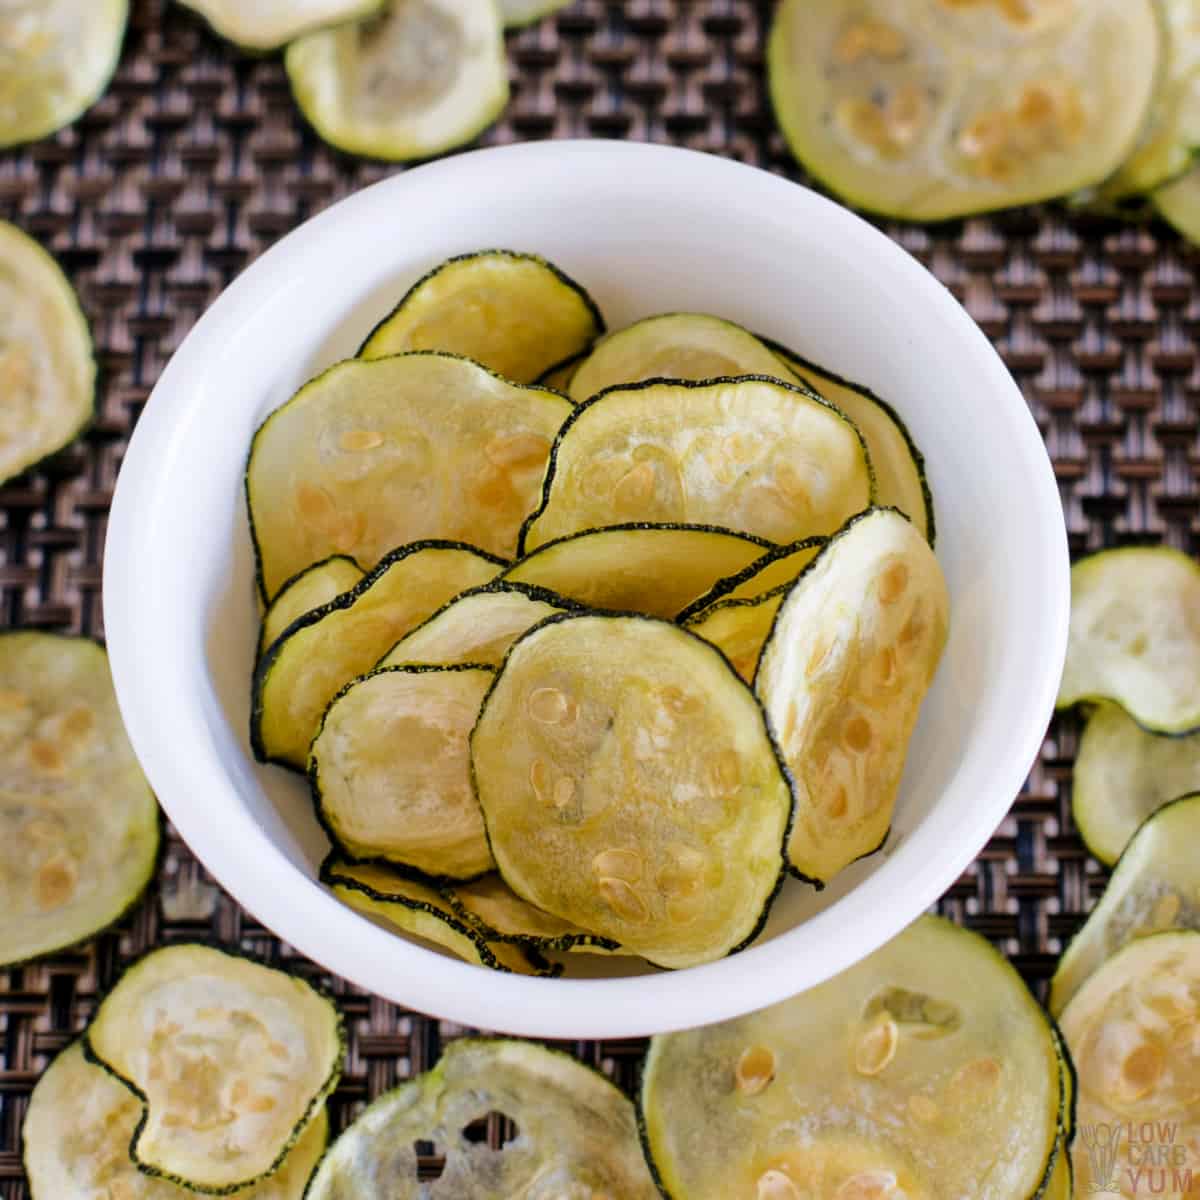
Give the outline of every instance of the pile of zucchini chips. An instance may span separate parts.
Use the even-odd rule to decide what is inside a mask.
[[[673,314],[645,319],[607,336],[595,303],[558,269],[533,255],[494,250],[451,259],[420,279],[367,338],[358,356],[330,367],[269,416],[254,436],[245,479],[264,615],[253,688],[251,741],[259,758],[308,773],[318,817],[335,847],[321,874],[342,899],[382,922],[500,970],[561,972],[563,951],[637,955],[663,968],[702,964],[742,948],[758,933],[787,870],[819,885],[884,842],[911,732],[947,639],[947,591],[931,545],[933,513],[918,453],[894,412],[874,395],[711,315]]]

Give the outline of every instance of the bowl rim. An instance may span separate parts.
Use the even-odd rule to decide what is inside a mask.
[[[290,945],[338,976],[400,1005],[466,1025],[529,1036],[590,1039],[639,1036],[712,1023],[780,1001],[842,971],[892,937],[937,901],[971,863],[999,825],[1036,760],[1055,701],[1066,649],[1070,591],[1067,536],[1055,476],[1039,429],[1019,389],[984,334],[948,290],[900,246],[847,208],[782,177],[726,158],[664,145],[586,138],[484,148],[394,174],[337,202],[276,242],[224,290],[184,338],[156,383],[130,440],[115,490],[105,545],[103,607],[114,683],[129,737],[162,806],[193,853],[240,905]],[[994,393],[1007,393],[1013,406],[1014,445],[1046,522],[1036,565],[1044,591],[1043,670],[1031,686],[994,766],[994,800],[958,820],[952,841],[935,857],[910,836],[881,867],[830,908],[740,955],[685,970],[623,978],[551,980],[491,972],[448,958],[386,931],[352,912],[294,865],[240,802],[227,805],[219,825],[208,819],[213,787],[235,792],[227,771],[205,780],[209,805],[190,802],[198,783],[187,756],[177,754],[181,714],[200,701],[170,692],[170,668],[145,656],[139,643],[138,582],[145,575],[138,551],[173,463],[168,449],[180,405],[173,402],[228,327],[289,281],[295,256],[305,243],[366,220],[374,209],[402,204],[409,190],[432,183],[470,188],[495,165],[512,174],[535,165],[565,173],[587,157],[612,160],[614,170],[642,170],[654,158],[716,191],[753,190],[763,202],[815,213],[849,249],[906,276],[916,307],[928,307],[961,334],[962,348]],[[798,962],[788,943],[800,934],[823,943],[822,963]],[[903,871],[909,871],[905,904],[883,890]]]

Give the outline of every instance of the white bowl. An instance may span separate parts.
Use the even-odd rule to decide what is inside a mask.
[[[909,255],[849,211],[781,178],[719,158],[651,145],[591,141],[538,143],[482,150],[402,173],[339,203],[281,241],[232,284],[196,326],[165,370],[137,426],[119,480],[109,525],[104,582],[105,623],[118,696],[133,744],[166,811],[197,856],[239,902],[279,936],[333,972],[403,1005],[473,1026],[559,1038],[619,1037],[700,1025],[765,1006],[828,978],[891,938],[957,879],[1001,821],[1040,749],[1065,653],[1069,591],[1065,528],[1052,468],[1024,400],[987,340],[949,293]],[[354,351],[380,314],[427,268],[450,255],[490,246],[534,251],[558,263],[592,292],[613,328],[661,310],[708,310],[731,318],[881,392],[898,408],[925,454],[937,509],[937,549],[953,598],[951,639],[913,740],[890,839],[884,850],[843,873],[823,894],[790,880],[757,944],[740,954],[696,969],[660,973],[622,959],[583,959],[592,978],[548,981],[486,971],[392,934],[343,906],[314,879],[326,846],[300,777],[254,763],[247,742],[250,676],[257,622],[242,476],[251,435],[263,417],[313,374]]]

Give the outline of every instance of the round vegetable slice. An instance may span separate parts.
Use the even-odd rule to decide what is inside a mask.
[[[144,1107],[134,1093],[101,1068],[87,1061],[80,1042],[75,1042],[59,1054],[35,1086],[22,1129],[24,1168],[34,1200],[184,1200],[196,1194],[169,1182],[143,1174],[128,1155]],[[299,1200],[328,1140],[328,1116],[323,1106],[304,1130],[276,1173],[238,1194],[240,1200]]]
[[[506,250],[489,250],[451,258],[420,279],[369,335],[360,351],[361,358],[372,359],[415,350],[436,350],[465,355],[507,378],[522,383],[531,383],[548,371],[583,352],[605,328],[599,310],[583,288],[554,265],[539,257]]]
[[[608,1079],[564,1054],[524,1041],[459,1039],[447,1046],[436,1068],[375,1100],[336,1142],[315,1176],[307,1200],[418,1200],[422,1197],[469,1197],[480,1200],[521,1197],[525,1200],[657,1200],[657,1193],[640,1151],[633,1105]],[[516,1124],[519,1134],[498,1150],[467,1136],[469,1126],[494,1112]],[[417,1144],[429,1143],[446,1158],[444,1170],[434,1183],[418,1182]]]
[[[0,149],[40,139],[73,122],[105,92],[116,69],[128,19],[128,0],[7,0],[0,10]]]
[[[735,599],[722,600],[683,622],[690,631],[719,648],[740,676],[749,682],[753,681],[761,654],[786,593],[787,584],[770,594],[749,600]]]
[[[72,286],[54,259],[36,242],[13,225],[0,221],[0,394],[5,398],[0,414],[0,483],[11,479],[73,442],[90,422],[95,412],[96,367],[90,330]],[[0,98],[9,79],[4,65],[4,13],[0,11]],[[37,24],[34,8],[61,9],[63,4],[30,5],[29,20]],[[4,106],[0,99],[0,129]]]
[[[834,0],[828,3],[782,0],[768,43],[769,88],[775,112],[790,149],[812,174],[853,205],[908,220],[937,220],[1048,199],[1097,184],[1112,174],[1136,147],[1155,95],[1163,53],[1160,20],[1155,0],[1056,0],[1038,3],[966,3],[950,0]]]
[[[431,541],[404,546],[381,561],[375,569],[350,590],[298,620],[269,649],[255,669],[250,738],[257,758],[303,769],[323,713],[340,690],[358,676],[370,670],[397,641],[448,600],[465,590],[488,582],[501,570],[501,562],[471,547],[455,543]]]
[[[133,1161],[143,1173],[167,1179],[191,1190],[219,1194],[246,1187],[278,1169],[339,1079],[344,1048],[342,1021],[332,1001],[298,977],[215,947],[184,943],[153,951],[128,968],[101,1004],[85,1036],[85,1051],[142,1098],[145,1111],[129,1148]]]
[[[1179,179],[1157,190],[1152,197],[1157,213],[1182,235],[1191,241],[1200,244],[1200,169],[1193,169]]]
[[[1079,1074],[1079,1125],[1085,1145],[1090,1142],[1092,1152],[1075,1153],[1076,1195],[1103,1194],[1150,1194],[1152,1181],[1160,1194],[1192,1196],[1198,1179],[1197,1147],[1200,1143],[1200,942],[1200,932],[1191,930],[1162,932],[1127,944],[1101,965],[1081,987],[1063,1012],[1060,1024]],[[1144,1139],[1115,1136],[1148,1121],[1154,1131]]]
[[[499,0],[501,13],[506,28],[514,28],[531,24],[567,6],[570,0]]]
[[[746,377],[708,382],[652,381],[607,391],[577,407],[561,428],[551,454],[540,507],[521,530],[521,552],[525,554],[554,539],[626,519],[666,524],[709,523],[781,543],[835,531],[848,517],[869,505],[873,487],[869,456],[857,430],[841,413],[809,391],[769,378]]]
[[[379,859],[414,868],[431,877],[467,879],[491,870],[494,865],[472,787],[468,738],[495,673],[491,668],[461,665],[388,667],[355,680],[334,699],[326,712],[309,754],[309,772],[317,814],[332,841],[354,859]]]
[[[334,555],[305,569],[284,584],[264,614],[259,643],[259,657],[297,620],[316,609],[326,606],[339,595],[350,590],[363,579],[364,572],[352,558],[344,555]]]
[[[776,376],[794,384],[794,377],[764,343],[740,326],[715,316],[696,313],[673,313],[646,318],[607,336],[580,365],[571,380],[568,395],[579,403],[606,389],[653,379],[700,380],[749,375]]]
[[[430,157],[471,141],[498,118],[509,98],[507,62],[499,14],[493,3],[476,0],[387,0],[381,14],[362,22],[315,32],[290,43],[284,57],[293,95],[300,109],[322,139],[344,152],[393,161]]]
[[[851,862],[877,849],[886,837],[910,739],[925,694],[933,679],[947,638],[948,598],[942,571],[930,547],[913,524],[895,510],[876,509],[846,524],[802,574],[784,598],[759,661],[755,685],[794,778],[796,812],[787,852],[794,872],[822,883]]]
[[[1074,820],[1091,853],[1108,866],[1116,861],[1141,823],[1168,801],[1192,790],[1200,790],[1200,733],[1176,738],[1146,733],[1116,704],[1101,704],[1092,712],[1083,731],[1073,773],[1072,806]]]
[[[1121,548],[1093,554],[1073,565],[1070,628],[1065,668],[1057,703],[1060,709],[1084,700],[1111,700],[1121,705],[1135,721],[1151,732],[1178,734],[1200,728],[1200,564],[1178,551],[1162,546]]]
[[[198,13],[219,36],[250,52],[265,52],[278,49],[299,37],[315,30],[367,17],[380,11],[386,0],[257,0],[250,6],[235,0],[179,0],[183,4]]]
[[[933,1200],[937,1197],[1007,1200],[1033,1198],[1047,1177],[1060,1131],[1062,1098],[1058,1055],[1050,1023],[1012,966],[983,937],[928,915],[856,966],[792,999],[733,1021],[653,1038],[643,1072],[641,1106],[645,1141],[664,1194],[677,1200],[723,1200],[742,1196],[771,1200],[811,1196],[837,1200]]]
[[[486,701],[471,739],[475,783],[494,855],[505,880],[517,895],[547,912],[606,937],[659,965],[677,967],[709,961],[744,946],[758,931],[781,880],[781,849],[792,805],[789,790],[759,704],[717,651],[673,624],[646,617],[566,614],[546,619],[514,644]]]
[[[1200,864],[1195,851],[1200,842],[1200,792],[1163,806],[1143,824],[1124,850],[1098,904],[1064,952],[1052,981],[1049,1008],[1054,1015],[1060,1013],[1084,981],[1109,957],[1131,940],[1171,928],[1200,928]]]
[[[69,946],[107,927],[135,903],[154,873],[160,835],[157,803],[135,759],[121,720],[104,649],[88,639],[34,632],[6,632],[0,636],[0,745],[5,761],[5,781],[0,799],[0,964],[12,964]]]
[[[503,580],[541,587],[591,607],[644,613],[671,618],[711,589],[714,583],[759,559],[770,544],[762,539],[711,526],[631,523],[573,533],[544,544],[506,570]]]
[[[248,507],[260,568],[260,591],[268,601],[293,574],[332,553],[350,553],[368,571],[397,546],[424,538],[460,538],[495,554],[512,557],[521,523],[536,505],[551,443],[572,405],[556,392],[512,384],[467,359],[437,353],[415,353],[372,362],[341,362],[308,384],[264,422],[254,437],[246,479]]]

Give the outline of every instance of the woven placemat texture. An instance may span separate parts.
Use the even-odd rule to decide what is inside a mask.
[[[0,491],[0,587],[5,625],[103,633],[99,590],[107,512],[127,438],[156,378],[178,342],[227,282],[281,235],[341,197],[399,168],[349,159],[321,145],[294,110],[279,60],[245,58],[217,41],[196,17],[162,0],[136,0],[121,66],[109,93],[71,129],[24,150],[0,153],[0,214],[38,237],[57,255],[76,283],[95,330],[103,375],[100,419],[83,440],[46,467]],[[1126,228],[1050,208],[923,228],[887,225],[887,231],[931,268],[968,306],[1017,378],[1045,436],[1060,481],[1073,552],[1124,542],[1165,542],[1195,553],[1200,539],[1196,255],[1163,227]],[[514,101],[484,142],[567,136],[606,136],[676,143],[737,158],[800,179],[771,120],[761,67],[770,3],[745,0],[579,0],[561,13],[509,39]],[[29,1091],[47,1061],[79,1031],[122,963],[146,948],[169,940],[215,937],[321,978],[341,999],[351,1036],[344,1080],[332,1103],[338,1128],[368,1099],[435,1060],[441,1041],[462,1031],[363,994],[301,961],[218,890],[173,835],[155,887],[128,920],[85,947],[0,974],[0,1199],[24,1198],[19,1133]],[[1053,726],[1031,779],[995,838],[942,902],[943,910],[994,940],[1039,990],[1048,978],[1059,946],[1103,884],[1069,821],[1069,787],[1076,726],[1068,719]],[[567,1047],[629,1086],[643,1045],[632,1039]]]

